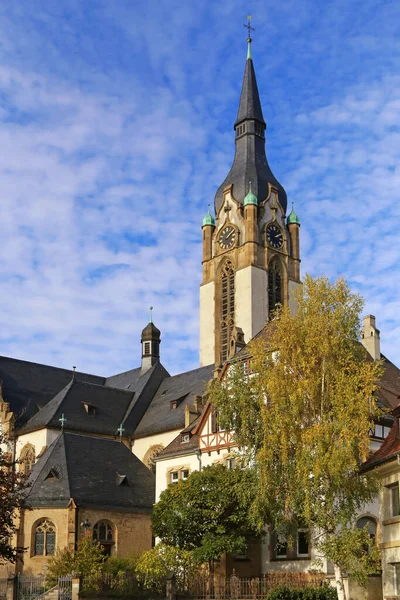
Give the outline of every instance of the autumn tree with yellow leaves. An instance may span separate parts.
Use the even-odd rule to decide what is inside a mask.
[[[379,568],[379,552],[367,529],[357,529],[355,521],[365,505],[376,498],[379,486],[378,480],[373,473],[367,477],[360,474],[360,468],[369,451],[369,432],[381,414],[374,395],[382,370],[382,364],[370,359],[360,341],[362,298],[351,292],[343,278],[332,285],[326,277],[314,278],[307,276],[297,297],[297,312],[293,315],[287,307],[280,308],[262,333],[249,346],[248,356],[233,360],[221,379],[212,381],[208,395],[217,412],[220,426],[234,431],[235,439],[257,472],[257,492],[251,511],[260,528],[267,522],[278,532],[289,531],[294,522],[309,527],[315,548],[333,563],[339,600],[345,599],[343,577],[346,573],[364,585],[368,575]]]

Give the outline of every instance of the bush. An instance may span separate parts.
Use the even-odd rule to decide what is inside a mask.
[[[105,557],[99,544],[93,542],[89,536],[81,540],[78,545],[78,549],[74,554],[73,550],[66,548],[56,551],[55,555],[50,558],[48,565],[48,580],[53,586],[58,582],[58,577],[68,575],[74,572],[84,577],[95,578],[104,570],[104,565]]]
[[[280,587],[268,593],[265,600],[337,600],[337,593],[336,589],[326,584],[321,587],[315,588],[310,587],[302,589],[298,589],[286,587]]]
[[[139,581],[145,589],[150,590],[156,593],[163,593],[165,590],[165,582],[167,577],[173,573],[176,577],[177,583],[179,587],[183,588],[189,577],[195,575],[199,570],[199,566],[194,561],[191,552],[160,543],[150,550],[145,552],[140,556],[136,565],[136,574]]]

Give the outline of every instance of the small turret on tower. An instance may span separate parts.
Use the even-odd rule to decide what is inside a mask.
[[[212,258],[212,239],[214,231],[216,225],[214,217],[210,214],[210,203],[208,206],[208,211],[202,222],[203,238],[203,262],[208,261]]]
[[[293,271],[291,274],[294,280],[300,281],[300,234],[299,236],[300,221],[298,216],[294,210],[294,202],[292,202],[292,209],[287,219],[287,226],[290,234],[291,242],[291,255],[293,259]]]
[[[141,335],[142,353],[141,373],[148,371],[152,366],[160,361],[160,331],[154,324],[152,320],[152,313],[153,307],[150,307],[150,321],[147,326],[143,330]]]

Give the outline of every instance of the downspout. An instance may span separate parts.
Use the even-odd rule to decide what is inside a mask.
[[[196,455],[199,462],[199,471],[203,470],[202,469],[202,463],[201,458],[202,452],[201,454],[201,449],[197,449],[196,451]]]

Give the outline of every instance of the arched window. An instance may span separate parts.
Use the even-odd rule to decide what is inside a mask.
[[[154,445],[149,448],[145,455],[143,459],[144,464],[154,473],[156,472],[156,465],[154,461],[154,460],[163,449],[163,445]]]
[[[363,517],[357,520],[357,528],[361,529],[368,525],[368,532],[369,536],[372,540],[376,538],[377,524],[376,520],[374,518],[370,517]]]
[[[36,524],[34,532],[34,555],[43,555],[47,556],[50,555],[54,555],[55,551],[56,541],[56,530],[54,525],[49,519],[43,519]]]
[[[282,304],[283,295],[282,290],[282,269],[279,260],[275,259],[270,262],[268,272],[268,296],[269,312],[270,318],[274,311],[278,306]]]
[[[111,549],[114,544],[114,528],[111,522],[103,520],[96,523],[93,528],[93,536],[92,534],[93,541],[98,542],[102,547],[104,554],[109,555],[111,554]]]
[[[28,476],[32,470],[33,466],[35,462],[36,455],[35,454],[35,449],[33,445],[28,442],[22,449],[20,455],[20,471],[23,475]]]
[[[221,275],[221,359],[223,363],[228,358],[229,354],[230,342],[234,326],[234,312],[235,283],[234,270],[231,262],[227,261],[224,265]]]

